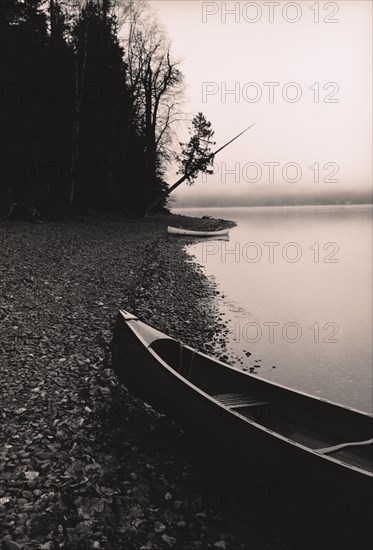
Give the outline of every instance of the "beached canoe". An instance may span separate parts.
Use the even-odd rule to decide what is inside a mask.
[[[197,236],[204,237],[204,236],[208,237],[228,235],[229,233],[229,228],[212,231],[200,231],[184,229],[168,226],[167,230],[169,234],[177,235],[190,236]]]
[[[170,415],[187,428],[199,434],[203,440],[215,440],[223,450],[227,450],[235,456],[244,456],[254,461],[256,475],[260,467],[268,473],[276,466],[283,472],[294,473],[300,472],[313,473],[318,480],[324,479],[328,483],[336,479],[358,491],[367,491],[371,495],[372,469],[373,415],[328,401],[243,372],[216,359],[196,351],[139,320],[136,316],[121,310],[117,318],[112,345],[113,367],[120,379],[129,390],[163,412]]]

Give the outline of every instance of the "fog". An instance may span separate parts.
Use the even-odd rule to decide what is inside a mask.
[[[332,205],[355,204],[372,204],[372,196],[369,190],[339,189],[337,187],[327,190],[319,187],[312,190],[305,189],[295,185],[286,185],[282,187],[278,184],[257,186],[253,185],[234,189],[234,186],[224,185],[216,180],[208,190],[203,184],[188,188],[178,193],[170,203],[171,207],[185,208],[194,207],[221,207],[244,206],[281,206],[304,205]]]
[[[256,126],[216,157],[216,174],[207,178],[200,177],[192,188],[183,185],[174,194],[178,206],[215,205],[235,205],[354,203],[369,202],[371,190],[372,110],[372,32],[371,27],[372,3],[365,1],[316,2],[209,2],[172,0],[150,2],[172,40],[174,54],[182,59],[182,68],[187,86],[185,110],[190,119],[200,110],[210,120],[215,131],[216,149],[255,120]],[[182,123],[177,129],[179,141],[188,139],[187,125]],[[166,179],[171,185],[178,178],[175,166],[170,166]]]

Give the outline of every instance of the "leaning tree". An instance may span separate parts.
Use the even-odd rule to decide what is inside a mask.
[[[179,169],[178,174],[181,174],[181,178],[170,187],[158,198],[149,205],[146,211],[148,213],[156,207],[160,202],[165,200],[172,192],[184,182],[192,185],[200,172],[207,174],[213,174],[213,162],[216,155],[251,128],[255,123],[252,124],[227,142],[215,151],[211,152],[211,146],[216,144],[212,140],[214,133],[211,127],[211,124],[200,111],[194,118],[192,122],[192,126],[189,130],[191,134],[189,142],[179,144],[182,148],[181,153],[175,157],[179,164]]]

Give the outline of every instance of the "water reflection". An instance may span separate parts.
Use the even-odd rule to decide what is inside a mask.
[[[219,299],[219,304],[229,323],[229,349],[238,354],[243,366],[263,376],[363,410],[372,411],[372,209],[366,206],[315,207],[210,209],[210,216],[235,220],[239,224],[230,230],[230,241],[199,242],[188,249],[205,268],[206,274],[215,278],[226,297]],[[202,216],[207,210],[192,209],[182,212]]]

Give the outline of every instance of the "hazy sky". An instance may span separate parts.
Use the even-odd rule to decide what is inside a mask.
[[[254,121],[255,127],[218,156],[216,160],[218,172],[206,180],[198,179],[192,188],[183,185],[177,193],[178,204],[195,203],[196,197],[209,196],[222,198],[229,195],[245,202],[249,196],[265,194],[317,194],[334,191],[336,198],[344,189],[369,190],[371,183],[372,120],[372,4],[370,0],[327,2],[304,1],[292,2],[241,1],[237,2],[204,2],[197,0],[154,0],[150,3],[172,40],[174,55],[183,59],[182,67],[186,83],[186,112],[194,114],[201,110],[213,124],[217,147]],[[171,172],[168,178],[171,184],[177,177]]]

